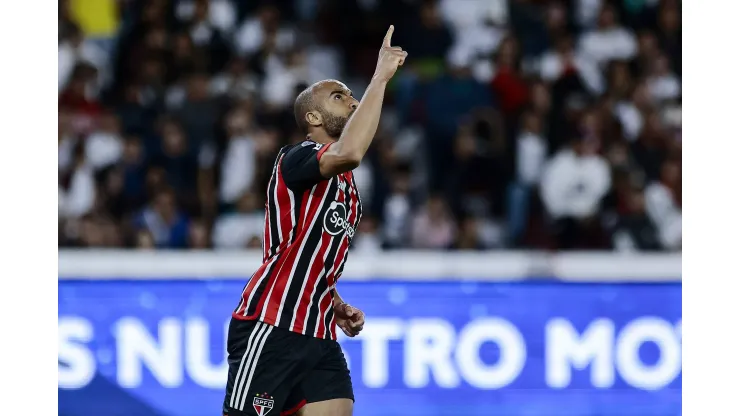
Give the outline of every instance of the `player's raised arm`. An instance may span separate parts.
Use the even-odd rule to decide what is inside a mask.
[[[384,38],[379,54],[375,72],[370,83],[357,108],[347,123],[338,141],[332,145],[322,156],[320,160],[321,175],[328,178],[356,168],[364,156],[376,132],[378,126],[386,85],[395,73],[398,67],[403,64],[408,54],[399,47],[391,47],[391,38],[395,27],[391,25]]]

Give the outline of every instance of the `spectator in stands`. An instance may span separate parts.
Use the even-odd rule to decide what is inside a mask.
[[[673,71],[680,75],[681,74],[682,52],[682,40],[681,17],[680,3],[676,0],[665,0],[660,2],[659,6],[657,22],[659,42],[663,51],[673,57],[672,62]]]
[[[72,114],[73,119],[73,123],[77,132],[86,133],[92,129],[96,122],[97,117],[104,111],[98,99],[97,72],[95,68],[85,63],[78,63],[74,68],[67,84],[65,88],[59,96],[59,107],[64,109]]]
[[[120,122],[116,115],[111,112],[106,112],[101,115],[97,126],[85,140],[85,146],[86,156],[92,168],[98,170],[109,166],[116,163],[121,157],[123,147],[123,143]]]
[[[74,127],[72,114],[68,111],[60,107],[58,115],[58,165],[60,176],[68,171],[73,161],[73,151],[78,139]]]
[[[59,188],[60,211],[59,215],[64,218],[78,218],[82,217],[93,209],[96,197],[96,187],[94,175],[94,171],[87,160],[85,149],[83,143],[78,142],[74,147],[70,171],[62,179],[63,183]]]
[[[241,106],[233,109],[226,119],[226,125],[227,143],[221,166],[220,199],[223,203],[232,204],[254,186],[257,158],[253,123],[250,112],[248,107]]]
[[[210,230],[207,224],[203,220],[199,219],[190,222],[188,232],[188,248],[191,249],[202,250],[211,248]]]
[[[190,151],[195,154],[200,150],[202,144],[215,140],[215,131],[219,118],[220,109],[217,101],[212,98],[209,91],[208,84],[209,79],[206,73],[198,72],[188,77],[187,86],[187,94],[185,100],[175,113],[175,117],[184,129],[187,139],[191,144]]]
[[[102,50],[93,42],[86,40],[82,31],[76,25],[70,25],[69,29],[64,41],[59,45],[58,56],[58,69],[59,73],[58,84],[60,93],[67,86],[78,64],[86,64],[95,68],[99,71],[105,68],[107,60],[106,53]]]
[[[384,226],[383,229],[383,243],[385,248],[401,248],[409,245],[410,235],[410,227],[412,207],[410,195],[410,174],[407,166],[397,167],[391,179],[391,191],[389,196],[385,200],[383,207]]]
[[[637,42],[633,33],[626,28],[619,25],[617,13],[612,5],[605,3],[600,12],[599,12],[598,25],[595,29],[587,32],[580,38],[579,47],[584,56],[594,60],[600,65],[604,65],[612,60],[628,60],[633,58],[637,52]]]
[[[493,58],[494,74],[491,83],[492,94],[497,98],[502,115],[508,119],[513,120],[517,115],[528,99],[529,94],[527,85],[521,71],[521,58],[518,43],[514,37],[507,37],[501,43],[498,50]]]
[[[661,166],[667,155],[666,143],[668,138],[661,119],[659,113],[655,110],[651,108],[645,113],[644,124],[639,137],[632,145],[632,153],[636,161],[644,172],[648,181],[658,180],[661,175]]]
[[[597,65],[596,61],[587,56],[581,51],[575,51],[572,38],[568,35],[563,35],[557,41],[554,49],[550,50],[544,54],[540,63],[540,74],[543,80],[549,82],[553,82],[570,73],[576,73],[590,92],[596,95],[601,94],[605,88],[602,73]]]
[[[256,16],[248,18],[235,33],[234,40],[235,51],[242,56],[253,54],[260,50],[269,41],[274,43],[276,50],[281,51],[287,50],[293,46],[295,41],[295,33],[292,27],[282,22],[279,9],[269,2],[264,2]]]
[[[230,34],[233,30],[237,21],[237,11],[232,1],[228,0],[184,0],[177,2],[175,13],[178,19],[182,21],[188,21],[195,20],[202,24],[207,24],[210,29],[219,31],[225,35]]]
[[[151,234],[154,244],[159,248],[183,248],[187,247],[189,234],[189,219],[183,214],[178,206],[175,192],[169,189],[162,189],[155,194],[151,204],[147,207],[135,218],[134,225],[137,230],[144,230]]]
[[[497,111],[490,109],[480,109],[471,113],[468,121],[461,124],[455,143],[455,154],[450,163],[452,164],[450,181],[446,193],[452,209],[458,218],[465,215],[478,218],[503,217],[503,203],[509,179],[510,154],[503,131],[503,120]]]
[[[660,49],[657,37],[654,31],[648,30],[642,30],[638,36],[638,52],[634,59],[630,61],[631,69],[634,74],[647,74],[660,53]]]
[[[145,230],[140,230],[136,233],[135,240],[135,247],[138,249],[152,249],[156,248],[156,247],[152,234]]]
[[[155,112],[145,106],[144,98],[141,93],[141,89],[138,84],[132,83],[123,87],[123,98],[116,106],[116,110],[122,125],[122,130],[129,134],[143,135],[149,132],[156,116]]]
[[[517,138],[516,145],[515,177],[509,189],[507,213],[508,229],[508,239],[513,246],[520,243],[529,218],[529,208],[533,190],[539,186],[542,171],[547,155],[547,144],[543,135],[543,123],[541,118],[533,109],[523,113],[521,132]]]
[[[197,189],[197,161],[196,156],[189,146],[190,141],[186,138],[185,134],[179,124],[175,120],[167,119],[162,122],[160,133],[160,146],[153,162],[155,165],[162,168],[164,173],[166,182],[177,194],[190,200],[195,195],[189,195]]]
[[[653,102],[659,102],[676,99],[680,96],[681,86],[680,82],[676,76],[671,72],[669,60],[663,53],[659,53],[653,60],[647,81],[647,86]]]
[[[481,225],[478,220],[473,217],[466,217],[461,223],[459,232],[457,238],[452,247],[453,249],[460,250],[481,250],[486,248],[481,238]]]
[[[379,252],[382,248],[382,240],[379,235],[377,227],[377,223],[374,217],[368,216],[362,219],[357,233],[353,239],[351,248],[357,252],[372,253]]]
[[[629,193],[629,198],[627,212],[619,217],[613,236],[613,244],[616,249],[620,251],[650,251],[659,250],[661,246],[655,227],[647,215],[645,209],[645,200],[644,193],[639,189],[631,189]]]
[[[210,13],[212,7],[210,0],[195,0],[192,4],[191,13],[182,13],[178,16],[182,24],[192,40],[196,48],[207,48],[209,51],[208,71],[215,71],[221,69],[228,58],[229,52],[229,46],[225,35],[219,26],[228,26],[229,16],[222,16],[223,21],[218,20],[218,3],[221,3],[220,11],[227,15],[231,12],[223,6],[224,2],[215,2],[216,8],[214,8],[215,13]]]
[[[298,85],[308,84],[318,81],[308,79],[309,71],[307,64],[305,51],[298,49],[293,49],[282,54],[270,53],[266,58],[264,63],[266,72],[261,93],[263,99],[266,105],[273,111],[278,111],[282,108],[287,108],[294,102],[295,98],[294,92]]]
[[[541,197],[556,230],[556,236],[560,248],[569,249],[582,247],[591,234],[598,225],[596,216],[602,199],[610,188],[611,180],[608,164],[602,157],[592,152],[582,137],[572,139],[571,144],[558,152],[545,166],[541,184]]]
[[[411,239],[411,247],[421,249],[442,249],[449,248],[455,240],[456,236],[456,228],[450,211],[443,197],[439,195],[431,195],[424,207],[415,214],[412,220]]]
[[[253,193],[246,192],[240,197],[236,203],[234,212],[227,213],[219,217],[214,226],[213,235],[213,245],[217,248],[259,248],[264,231],[264,210],[260,209],[259,198]]]
[[[197,72],[202,72],[206,71],[208,66],[206,53],[202,49],[197,49],[189,35],[185,32],[175,33],[172,39],[172,48],[171,52],[167,54],[170,75],[169,80],[172,84],[171,89],[168,94],[167,103],[171,109],[179,108],[185,98],[190,74]]]
[[[215,96],[227,96],[233,99],[240,100],[245,100],[254,96],[257,92],[258,83],[256,77],[248,70],[245,59],[234,57],[227,65],[225,71],[221,72],[213,78],[210,84],[210,92]]]
[[[617,117],[621,123],[626,139],[633,141],[641,135],[644,123],[644,114],[652,109],[652,104],[650,100],[648,88],[646,82],[640,82],[634,88],[629,99],[620,100],[616,105],[615,110]]]
[[[645,203],[648,216],[658,231],[658,236],[661,246],[667,249],[676,249],[681,247],[682,237],[681,190],[681,173],[679,164],[672,160],[668,160],[662,164],[660,179],[650,184],[645,191]]]
[[[126,202],[125,203],[132,211],[141,207],[146,199],[146,155],[140,139],[140,137],[131,135],[125,139],[120,166],[123,176],[123,195]]]

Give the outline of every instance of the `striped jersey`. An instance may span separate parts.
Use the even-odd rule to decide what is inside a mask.
[[[329,178],[322,177],[319,167],[319,158],[330,146],[308,140],[299,144],[285,147],[278,153],[268,185],[263,242],[263,262],[244,287],[240,301],[233,314],[234,319],[257,320],[298,333],[325,339],[336,339],[333,305],[334,288],[343,271],[351,242],[362,215],[362,205],[352,171]]]

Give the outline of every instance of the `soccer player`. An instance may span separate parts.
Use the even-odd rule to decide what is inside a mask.
[[[408,54],[400,48],[390,46],[394,27],[390,26],[380,49],[375,73],[361,101],[357,101],[343,83],[333,80],[320,81],[299,94],[295,103],[295,119],[307,136],[306,142],[282,148],[277,156],[268,188],[263,248],[263,263],[246,284],[239,303],[232,315],[227,342],[229,369],[223,411],[226,416],[258,415],[352,416],[354,397],[346,360],[336,339],[336,325],[349,337],[357,336],[365,324],[363,312],[345,303],[337,292],[335,286],[343,271],[349,247],[362,215],[362,206],[352,171],[362,160],[376,132],[386,85]]]

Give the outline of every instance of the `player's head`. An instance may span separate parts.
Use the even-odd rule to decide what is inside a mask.
[[[335,139],[339,138],[348,120],[357,107],[358,101],[352,96],[352,92],[342,82],[334,80],[324,80],[311,85],[299,94],[294,105],[294,114],[299,127],[306,135],[320,129],[325,131],[328,136]]]

